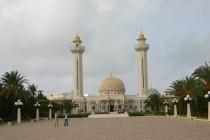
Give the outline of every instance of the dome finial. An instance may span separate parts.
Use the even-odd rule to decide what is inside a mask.
[[[144,35],[142,28],[139,36],[137,39],[137,41],[143,41],[141,40],[145,41],[146,39],[144,36]]]
[[[142,27],[141,30],[141,34],[144,34],[143,31]]]
[[[73,41],[75,43],[81,43],[82,42],[80,38],[78,31]]]

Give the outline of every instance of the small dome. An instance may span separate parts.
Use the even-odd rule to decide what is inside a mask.
[[[125,87],[123,82],[119,78],[113,77],[112,75],[106,78],[107,79],[102,80],[100,84],[99,91],[101,95],[110,95],[114,94],[112,95],[124,94],[125,92]]]
[[[161,95],[158,90],[152,88],[148,90],[148,94],[149,96],[153,94],[155,94],[159,96]]]

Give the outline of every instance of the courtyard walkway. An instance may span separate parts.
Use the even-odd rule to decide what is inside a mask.
[[[88,118],[80,119],[70,119],[70,126],[66,127],[63,127],[63,120],[59,120],[61,125],[56,129],[53,125],[53,121],[42,121],[34,123],[24,123],[20,125],[8,126],[0,126],[0,140],[210,140],[210,122],[195,121],[180,119],[171,118],[163,117],[133,117],[129,118],[120,118],[92,119]]]

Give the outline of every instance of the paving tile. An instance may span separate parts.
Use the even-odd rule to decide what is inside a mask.
[[[195,121],[179,119],[172,118],[166,117],[159,117],[155,116],[153,117],[141,117],[119,118],[105,118],[91,119],[87,118],[77,119],[70,119],[69,126],[64,128],[62,119],[59,120],[59,127],[54,127],[54,121],[43,121],[31,123],[23,123],[19,125],[9,126],[0,126],[0,140],[71,140],[133,140],[210,140],[210,122]]]

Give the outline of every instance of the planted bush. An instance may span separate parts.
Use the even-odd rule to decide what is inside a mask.
[[[142,112],[128,112],[129,116],[144,116],[144,113]]]
[[[154,112],[154,115],[162,115],[162,116],[166,115],[165,112]]]
[[[70,118],[84,118],[88,117],[91,113],[80,113],[78,114],[72,114],[71,113]]]
[[[80,113],[78,114],[69,114],[68,117],[71,118],[84,118],[88,117],[91,113]],[[64,118],[64,114],[58,114],[58,118]]]

